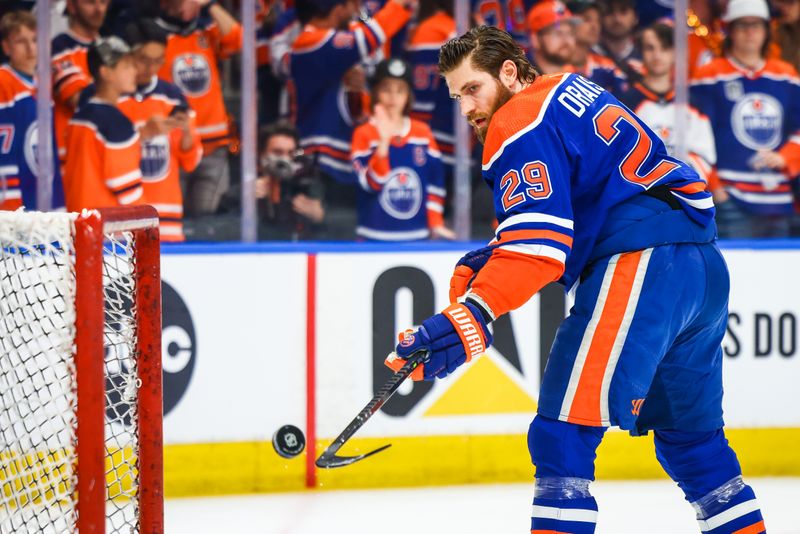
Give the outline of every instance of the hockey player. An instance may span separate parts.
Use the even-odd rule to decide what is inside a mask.
[[[142,178],[140,168],[141,150],[139,136],[132,123],[116,106],[122,94],[135,92],[136,88],[136,69],[129,46],[118,37],[100,38],[90,47],[87,57],[89,72],[96,81],[96,95],[84,103],[69,122],[67,134],[67,150],[69,155],[63,172],[67,211],[78,211],[85,208],[109,207],[143,203]]]
[[[90,45],[98,36],[105,19],[110,0],[67,0],[66,7],[68,15],[68,31],[57,35],[52,42],[53,94],[55,105],[54,117],[58,144],[61,150],[61,160],[65,161],[65,144],[67,124],[76,109],[80,96],[80,92],[92,82],[87,63],[87,52]]]
[[[443,218],[445,195],[443,169],[440,154],[428,124],[409,118],[411,103],[411,73],[408,65],[400,59],[389,59],[378,64],[372,84],[373,88],[374,115],[372,119],[355,130],[352,145],[352,158],[360,188],[357,204],[358,220],[356,234],[364,239],[382,241],[404,241],[425,239],[430,236],[454,239],[453,232],[445,227]]]
[[[183,241],[183,199],[180,183],[180,170],[191,172],[198,166],[203,154],[203,149],[195,127],[195,113],[178,87],[159,78],[156,74],[165,61],[167,36],[152,19],[141,19],[130,24],[126,30],[126,39],[133,49],[133,56],[137,71],[137,89],[134,94],[125,96],[119,100],[119,108],[134,124],[141,134],[141,166],[144,195],[158,212],[160,224],[160,236],[162,241]]]
[[[700,531],[709,534],[766,531],[753,490],[742,481],[740,466],[723,433],[721,341],[726,331],[729,281],[725,263],[715,243],[714,206],[704,183],[689,166],[669,156],[659,138],[607,91],[576,74],[539,76],[507,33],[481,26],[446,44],[440,53],[440,69],[454,98],[484,145],[482,175],[494,192],[498,227],[490,246],[466,255],[458,264],[451,282],[451,306],[423,322],[419,329],[406,331],[387,364],[395,368],[416,351],[427,350],[427,358],[411,378],[440,379],[485,351],[493,339],[488,323],[524,303],[546,284],[556,280],[575,291],[573,308],[558,330],[541,384],[538,412],[529,429],[528,446],[537,471],[530,532],[594,533],[598,506],[589,489],[596,451],[608,426],[617,426],[637,436],[654,430],[656,457],[696,509]]]
[[[693,106],[707,115],[711,123],[717,152],[717,173],[720,181],[712,183],[717,204],[719,229],[721,237],[784,237],[789,235],[794,211],[790,181],[800,173],[800,80],[793,66],[778,59],[765,59],[769,43],[769,10],[765,0],[731,0],[723,17],[729,31],[723,46],[726,55],[700,68],[690,86],[690,95]]]
[[[675,95],[673,88],[674,64],[673,25],[665,22],[657,22],[642,30],[638,38],[639,47],[642,51],[645,74],[642,80],[635,82],[629,90],[620,96],[620,100],[626,105],[662,139],[669,154],[675,156],[675,122],[676,110],[674,104]],[[716,151],[713,141],[713,134],[707,117],[690,106],[687,116],[686,133],[687,160],[707,183],[716,160]]]
[[[13,11],[4,15],[0,22],[0,37],[3,51],[10,61],[0,68],[0,177],[0,209],[12,210],[23,206],[29,210],[37,210],[38,173],[37,152],[39,137],[37,113],[35,69],[37,61],[37,25],[35,16],[27,11]],[[51,209],[58,209],[64,206],[63,192],[60,169],[55,165],[52,183]],[[54,156],[57,156],[57,147],[53,142]]]

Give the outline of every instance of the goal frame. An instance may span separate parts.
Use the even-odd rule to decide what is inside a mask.
[[[163,461],[161,333],[160,249],[157,211],[149,206],[84,210],[75,221],[76,332],[75,355],[77,391],[77,528],[80,533],[104,533],[106,529],[105,409],[103,253],[104,236],[109,233],[132,232],[135,242],[135,268],[136,342],[138,377],[141,382],[137,397],[138,425],[139,431],[138,469],[139,533],[158,534],[163,533]]]

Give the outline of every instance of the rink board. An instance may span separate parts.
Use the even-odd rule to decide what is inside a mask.
[[[473,244],[377,245],[264,245],[165,246],[161,264],[165,291],[164,338],[165,398],[165,475],[167,496],[290,490],[305,487],[372,487],[530,480],[532,475],[525,434],[535,409],[544,360],[555,329],[569,303],[561,290],[550,288],[494,326],[496,343],[487,354],[441,382],[405,384],[395,397],[365,425],[342,452],[351,455],[391,442],[393,447],[375,457],[342,470],[317,471],[306,454],[290,460],[278,457],[270,443],[273,432],[286,423],[302,427],[318,451],[342,430],[389,375],[381,362],[393,345],[395,333],[445,307],[452,264]],[[800,246],[790,242],[756,243],[727,243],[724,249],[732,280],[728,334],[724,341],[725,417],[731,439],[748,475],[800,475],[800,434],[800,335],[797,317],[800,313]],[[650,478],[663,476],[654,458],[651,437],[637,438],[611,431],[599,451],[597,473],[600,478]]]

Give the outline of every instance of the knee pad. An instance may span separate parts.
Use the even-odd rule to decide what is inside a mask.
[[[536,478],[557,477],[568,477],[594,480],[594,461],[596,457],[596,451],[607,428],[585,426],[560,421],[537,415],[529,427],[528,438],[528,446],[532,462],[536,467]]]
[[[730,447],[722,429],[713,431],[691,432],[655,430],[655,446],[657,458],[667,473],[679,486],[684,492],[688,501],[694,502],[735,478],[741,475],[741,469],[736,455]]]

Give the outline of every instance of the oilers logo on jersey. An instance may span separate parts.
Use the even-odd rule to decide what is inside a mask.
[[[380,194],[379,201],[382,208],[391,216],[401,220],[408,220],[416,216],[420,209],[423,195],[421,179],[415,170],[409,167],[397,167],[391,171],[390,175]]]
[[[142,157],[141,162],[142,180],[147,183],[153,183],[161,181],[167,178],[170,166],[170,148],[169,139],[164,135],[160,135],[142,142]]]
[[[197,54],[185,54],[176,58],[174,62],[172,76],[176,85],[189,96],[198,97],[206,94],[210,87],[211,71],[207,60],[203,55]]]
[[[32,122],[25,133],[24,148],[24,157],[29,168],[35,176],[39,176],[38,148],[39,138],[38,122]]]
[[[783,122],[784,110],[779,101],[770,95],[763,93],[747,93],[734,106],[731,113],[731,122],[734,135],[741,144],[753,150],[759,150],[763,149],[770,150],[777,148],[781,142],[783,131]]]

